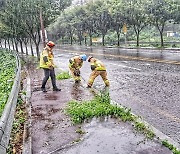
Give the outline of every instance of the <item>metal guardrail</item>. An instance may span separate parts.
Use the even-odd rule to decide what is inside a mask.
[[[20,59],[17,53],[14,53],[14,54],[16,58],[16,77],[15,77],[13,85],[8,100],[6,104],[2,115],[0,119],[0,154],[6,154],[7,152],[8,145],[10,137],[13,121],[16,108],[17,101],[18,95],[20,88],[21,69],[21,66]]]

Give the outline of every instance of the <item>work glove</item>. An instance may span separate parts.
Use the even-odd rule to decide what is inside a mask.
[[[73,62],[70,58],[69,60],[69,63],[72,64],[73,64]]]
[[[52,70],[55,68],[52,66],[50,66],[49,69]]]
[[[79,69],[75,69],[74,74],[76,76],[80,76],[80,70]]]
[[[95,70],[96,66],[95,65],[91,65],[91,69],[92,71]]]

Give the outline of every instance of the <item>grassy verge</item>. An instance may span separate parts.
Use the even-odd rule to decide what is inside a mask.
[[[66,71],[64,72],[58,73],[56,76],[57,81],[58,80],[62,80],[71,78],[71,77],[68,71]]]
[[[12,53],[10,51],[6,50],[0,49],[0,80],[0,116],[1,116],[3,111],[8,98],[12,88],[14,78],[16,71],[15,73],[16,64],[16,60]]]
[[[142,132],[147,138],[151,138],[152,139],[155,135],[153,132],[142,123],[137,121],[137,116],[136,118],[133,114],[132,116],[130,109],[125,108],[110,104],[110,99],[109,94],[102,94],[100,95],[96,95],[95,98],[89,101],[81,101],[83,102],[73,101],[69,102],[66,112],[70,115],[72,121],[76,124],[82,123],[84,120],[94,118],[92,117],[111,116],[114,118],[120,118],[122,121],[127,122],[125,121],[130,121],[134,122],[134,126],[138,132],[139,131]]]
[[[23,145],[22,147],[23,143],[23,139],[24,125],[25,121],[27,117],[27,114],[25,108],[25,104],[23,100],[19,97],[17,103],[16,111],[14,120],[12,129],[11,134],[10,141],[7,153],[9,154],[22,153]]]
[[[172,154],[180,154],[180,151],[178,150],[176,150],[178,149],[171,144],[167,142],[169,141],[164,140],[163,142],[162,140],[162,145],[163,145],[168,148],[174,153]]]

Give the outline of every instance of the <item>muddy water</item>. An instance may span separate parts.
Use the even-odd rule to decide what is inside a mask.
[[[163,147],[158,143],[150,140],[145,139],[143,135],[136,132],[134,130],[131,125],[127,123],[119,122],[116,120],[115,120],[107,118],[103,119],[93,119],[90,123],[86,124],[84,128],[87,133],[82,141],[76,145],[68,149],[62,151],[56,152],[59,154],[171,154],[171,153],[167,148]]]

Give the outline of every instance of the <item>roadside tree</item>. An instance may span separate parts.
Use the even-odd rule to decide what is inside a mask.
[[[152,25],[154,25],[158,30],[160,34],[161,46],[162,47],[164,47],[164,41],[163,36],[164,28],[167,22],[168,22],[173,19],[172,11],[173,13],[172,7],[173,9],[172,4],[174,3],[170,0],[150,0],[148,4],[146,6],[146,10],[148,14]]]

